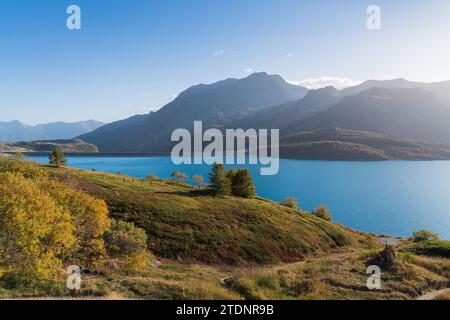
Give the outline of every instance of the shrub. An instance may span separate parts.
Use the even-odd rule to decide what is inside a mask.
[[[428,230],[418,230],[420,231],[415,231],[413,234],[413,238],[414,242],[418,242],[434,240],[438,240],[440,239],[439,234],[433,232]]]
[[[38,180],[47,177],[47,173],[36,165],[30,162],[24,161],[19,161],[11,159],[2,159],[0,166],[0,172],[4,172],[17,173],[21,174],[25,178],[34,180]]]
[[[125,257],[125,260],[124,271],[130,273],[142,271],[147,269],[149,265],[149,262],[150,256],[147,251],[142,251],[140,252],[134,253],[129,255]]]
[[[68,212],[70,212],[71,219],[76,228],[75,233],[77,240],[77,250],[72,259],[71,263],[79,263],[85,267],[94,270],[98,270],[102,262],[106,257],[105,247],[103,237],[104,233],[109,229],[111,221],[108,216],[108,208],[106,204],[103,200],[97,199],[80,191],[74,190],[59,182],[46,180],[40,184],[55,200],[58,205]]]
[[[17,173],[1,173],[0,178],[0,267],[2,272],[23,276],[40,277],[45,278],[54,276],[61,266],[63,259],[68,256],[76,244],[75,231],[69,212],[62,207],[35,182]]]
[[[312,214],[319,218],[320,218],[327,221],[331,221],[332,217],[331,213],[330,213],[328,208],[324,205],[320,205],[320,206],[312,211]]]
[[[131,223],[120,221],[112,220],[111,227],[105,234],[104,237],[106,244],[107,250],[109,255],[113,257],[119,257],[125,255],[136,253],[146,250],[147,246],[147,236],[144,230],[135,226],[133,223]]]
[[[127,272],[132,272],[144,270],[148,267],[149,255],[146,251],[147,245],[147,236],[144,230],[135,226],[134,224],[126,222],[113,220],[110,229],[106,232],[104,237],[108,254],[110,257],[115,258],[122,259],[124,263],[123,270]]]
[[[287,197],[281,201],[281,204],[287,207],[294,209],[298,209],[299,207],[297,199],[293,197]]]

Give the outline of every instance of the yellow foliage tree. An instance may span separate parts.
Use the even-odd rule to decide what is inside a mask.
[[[69,213],[75,228],[75,235],[78,241],[77,246],[77,252],[72,258],[71,263],[80,263],[85,267],[95,270],[98,270],[106,256],[106,252],[103,235],[110,227],[111,222],[108,216],[108,209],[107,205],[103,200],[97,199],[80,191],[72,189],[60,182],[55,181],[45,180],[42,184],[44,189],[55,199],[56,203]]]
[[[47,277],[53,276],[58,270],[64,258],[68,256],[76,243],[75,230],[72,220],[68,212],[61,207],[33,180],[25,178],[22,174],[9,172],[0,174],[0,268],[3,273],[8,273],[32,276]]]

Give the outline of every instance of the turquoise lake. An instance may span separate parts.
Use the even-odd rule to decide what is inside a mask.
[[[414,230],[428,229],[438,232],[442,238],[450,239],[450,161],[421,162],[397,161],[375,162],[340,162],[291,160],[281,159],[279,173],[274,176],[260,176],[259,166],[249,166],[256,184],[258,195],[277,201],[289,196],[296,197],[303,209],[311,210],[321,204],[326,204],[332,212],[335,221],[359,230],[401,236],[410,236]],[[182,171],[190,176],[201,174],[207,179],[210,167],[206,165],[174,165],[169,157],[68,156],[69,165],[82,169],[124,174],[140,178],[152,174],[168,179],[174,170]],[[47,157],[30,157],[31,160],[47,163]]]

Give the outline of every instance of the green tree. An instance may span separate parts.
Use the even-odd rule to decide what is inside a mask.
[[[49,156],[49,164],[58,167],[63,166],[67,164],[67,160],[65,158],[64,154],[60,149],[59,147],[56,147]]]
[[[211,172],[209,176],[210,187],[214,194],[218,196],[226,196],[231,195],[231,184],[226,171],[223,164],[214,164]]]
[[[312,214],[315,215],[315,216],[327,221],[331,221],[332,217],[332,216],[328,208],[324,205],[320,205],[319,207],[313,210]]]
[[[413,238],[414,242],[420,242],[432,240],[439,240],[440,238],[439,234],[436,233],[428,230],[420,230],[413,233]]]
[[[232,194],[237,197],[248,198],[254,198],[256,195],[256,189],[252,178],[247,168],[242,170],[238,170],[234,173],[228,173],[231,177],[232,190]]]

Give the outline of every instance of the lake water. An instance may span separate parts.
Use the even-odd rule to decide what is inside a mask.
[[[429,229],[440,233],[442,238],[450,239],[450,161],[422,162],[395,161],[377,162],[340,162],[291,160],[281,159],[279,173],[274,176],[260,176],[259,166],[249,166],[257,187],[258,195],[277,201],[289,196],[297,197],[302,208],[311,210],[321,204],[326,204],[332,212],[335,221],[359,230],[403,236],[410,236],[414,230]],[[121,157],[91,156],[68,156],[69,165],[77,168],[114,173],[121,173],[135,177],[145,177],[151,173],[163,178],[169,178],[174,170],[182,171],[190,176],[201,174],[207,179],[210,167],[206,165],[174,165],[169,157]],[[47,157],[30,157],[35,161],[47,163]]]

